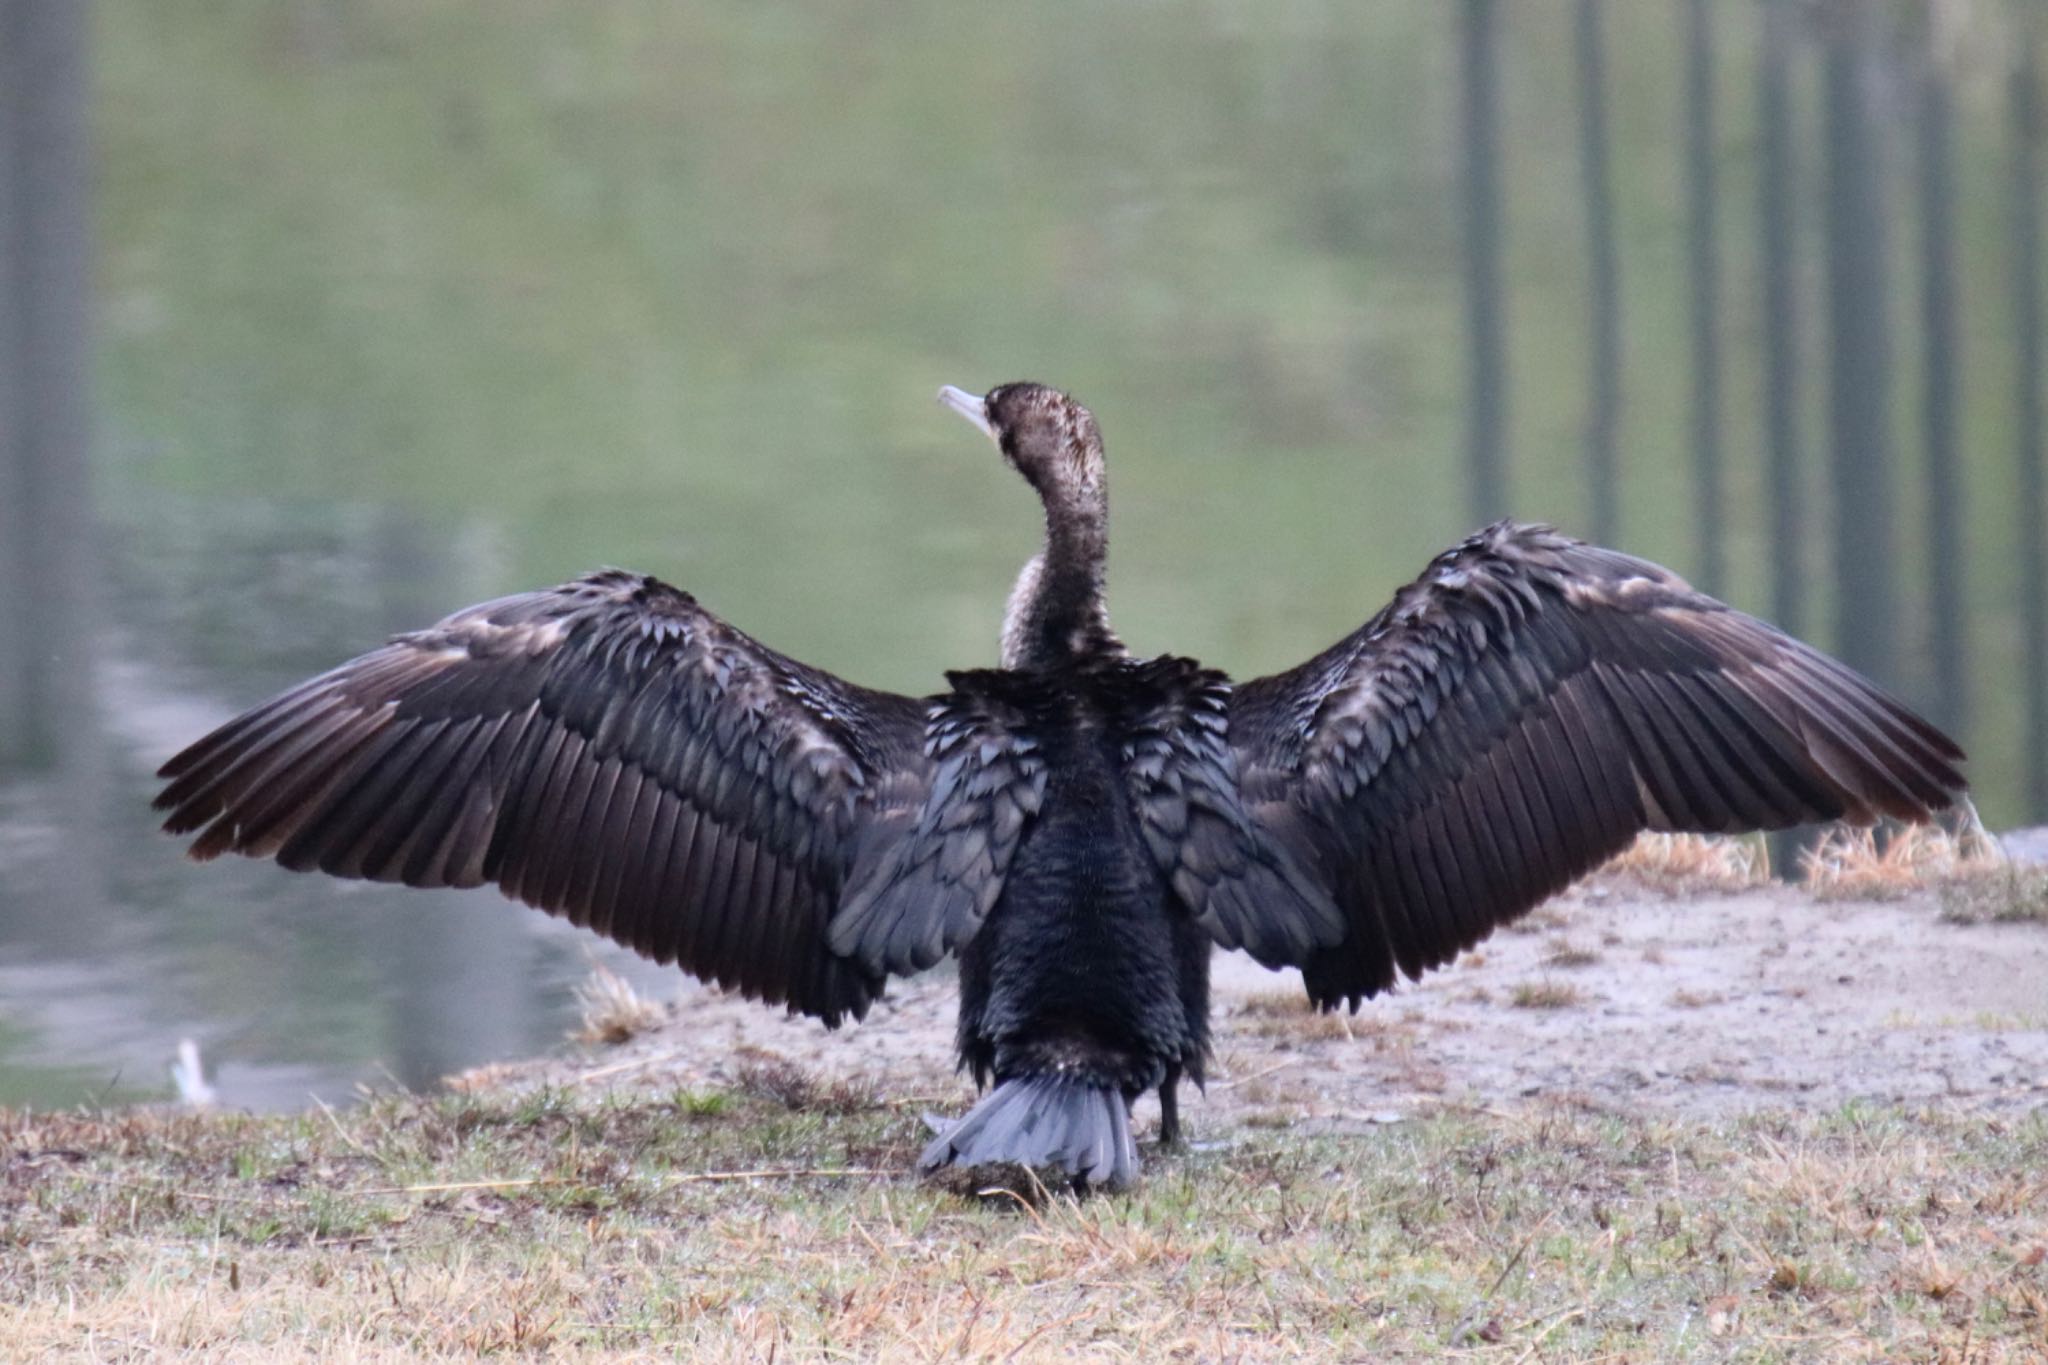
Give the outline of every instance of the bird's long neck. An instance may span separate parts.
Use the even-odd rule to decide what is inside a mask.
[[[1013,588],[1006,611],[1002,641],[1002,666],[1013,669],[1045,668],[1091,656],[1123,654],[1124,648],[1110,628],[1106,609],[1107,501],[1099,481],[1087,487],[1056,490],[1044,495],[1047,531],[1045,549],[1026,564]]]

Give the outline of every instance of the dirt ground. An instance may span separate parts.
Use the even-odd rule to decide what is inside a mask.
[[[1186,1095],[1182,1109],[1193,1140],[1241,1125],[1342,1127],[1399,1120],[1451,1106],[1505,1111],[1544,1100],[1709,1118],[1758,1109],[1830,1110],[1858,1100],[2015,1112],[2048,1108],[2048,924],[1946,923],[1930,894],[1885,901],[1825,901],[1780,885],[1675,898],[1612,880],[1576,887],[1443,970],[1366,1004],[1356,1016],[1310,1014],[1296,974],[1269,972],[1237,953],[1215,959],[1214,1060],[1207,1093]],[[681,980],[666,1023],[619,1046],[568,1049],[553,1058],[481,1069],[454,1080],[458,1086],[553,1084],[585,1092],[726,1088],[754,1069],[792,1064],[820,1082],[850,1082],[949,1115],[965,1109],[973,1089],[951,1069],[956,984],[943,972],[896,984],[863,1024],[837,1031]],[[1139,1104],[1140,1136],[1156,1121],[1155,1102]]]

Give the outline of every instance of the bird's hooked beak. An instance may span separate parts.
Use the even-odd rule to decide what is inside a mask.
[[[948,384],[938,391],[937,402],[967,419],[992,440],[996,440],[996,433],[989,418],[984,396],[973,394]]]

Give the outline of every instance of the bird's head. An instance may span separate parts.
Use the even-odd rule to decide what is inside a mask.
[[[1039,383],[1019,382],[1001,385],[980,396],[949,385],[939,390],[939,403],[968,419],[993,440],[1007,462],[1028,480],[1046,500],[1100,495],[1104,466],[1102,441],[1094,418],[1088,409],[1064,393]]]

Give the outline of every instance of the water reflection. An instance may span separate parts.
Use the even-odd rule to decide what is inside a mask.
[[[1029,496],[929,406],[935,385],[1036,377],[1079,390],[1103,416],[1115,475],[1114,609],[1136,648],[1190,652],[1244,674],[1294,662],[1350,628],[1442,545],[1499,511],[1599,530],[1807,630],[1964,727],[1991,822],[2048,818],[2048,574],[2042,564],[2035,35],[1990,7],[1684,0],[1658,6],[1570,0],[1103,11],[1024,3],[963,27],[938,2],[857,4],[833,22],[612,0],[506,20],[482,6],[251,5],[201,17],[141,0],[101,0],[88,72],[82,6],[29,0],[0,50],[0,1102],[157,1094],[178,1037],[200,1039],[228,1103],[290,1104],[389,1073],[406,1082],[558,1040],[585,940],[487,894],[428,896],[180,858],[146,813],[153,764],[244,704],[456,606],[612,562],[663,573],[772,645],[865,682],[915,692],[993,656],[995,612],[1035,533]]]
[[[2044,426],[2040,199],[2043,168],[2038,56],[2029,42],[2016,61],[2010,84],[2011,164],[2008,186],[2013,258],[2013,312],[2017,406],[2013,511],[2017,534],[2023,665],[2018,676],[2026,700],[2024,753],[2027,778],[2027,807],[2032,820],[2048,822],[2048,511],[2048,426]]]
[[[108,794],[86,752],[93,745],[95,562],[88,536],[89,190],[85,11],[79,6],[31,5],[9,10],[0,64],[0,796],[8,801],[0,827],[0,896],[7,947],[26,954],[60,942],[75,951],[71,929],[108,899]]]
[[[468,600],[476,580],[495,576],[490,536],[465,528],[429,530],[416,513],[387,506],[304,507],[247,498],[226,503],[164,497],[149,517],[108,535],[103,612],[82,624],[74,724],[47,771],[13,773],[0,790],[0,924],[6,927],[0,974],[8,1061],[0,1066],[0,1103],[159,1095],[176,1040],[189,1035],[202,1045],[225,1103],[288,1107],[315,1093],[344,1100],[355,1083],[422,1085],[478,1060],[540,1051],[558,1043],[589,954],[579,936],[489,896],[431,895],[297,877],[234,860],[195,870],[155,830],[146,806],[156,762],[248,701],[439,610],[423,603]],[[628,969],[646,987],[667,984],[658,972]]]

